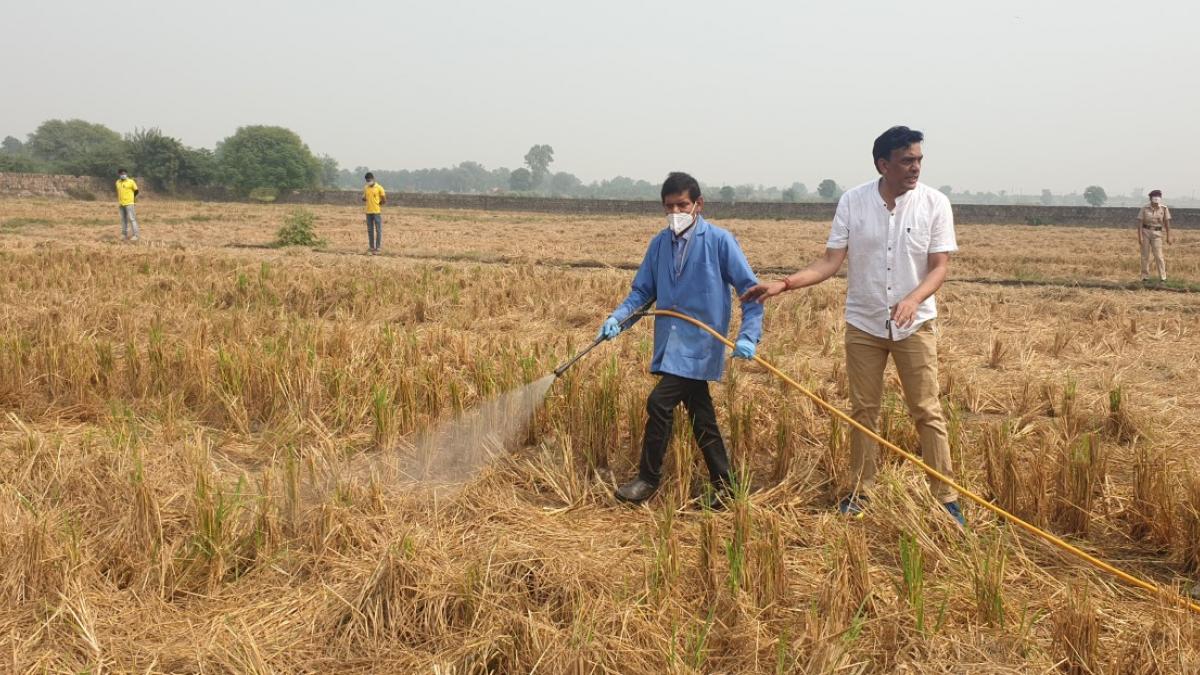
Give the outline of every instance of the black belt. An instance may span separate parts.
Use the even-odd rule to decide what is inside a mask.
[[[1156,231],[1162,231],[1164,227],[1160,226],[1155,227],[1157,226],[1142,225],[1142,228],[1145,229]]]

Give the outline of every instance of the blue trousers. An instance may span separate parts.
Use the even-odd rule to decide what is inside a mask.
[[[381,223],[382,223],[381,214],[366,214],[366,220],[369,244],[369,249],[373,251],[378,251],[381,247],[382,238]]]

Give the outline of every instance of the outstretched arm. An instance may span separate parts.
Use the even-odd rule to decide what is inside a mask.
[[[740,299],[745,303],[761,303],[786,291],[815,285],[824,281],[836,274],[845,260],[847,253],[847,248],[827,248],[823,256],[806,267],[799,271],[787,276],[780,280],[756,285],[744,293]]]
[[[757,285],[742,295],[743,302],[754,302],[761,303],[770,298],[789,290],[810,286],[823,282],[838,271],[846,257],[849,244],[850,224],[852,217],[851,201],[847,195],[842,195],[837,205],[824,255],[803,269],[775,282]]]

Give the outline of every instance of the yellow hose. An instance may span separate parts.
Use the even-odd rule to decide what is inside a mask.
[[[968,500],[992,512],[1036,537],[1048,542],[1063,551],[1130,584],[1184,606],[1200,614],[1200,604],[1190,601],[1151,582],[1141,579],[1093,556],[1056,536],[1037,527],[980,497],[926,464],[919,458],[888,441],[810,391],[761,357],[756,354],[753,359],[769,371],[796,389],[819,406],[880,444],[914,464],[930,476],[947,484]],[[684,314],[669,310],[654,309],[644,313],[651,315],[681,319],[703,329],[730,348],[736,348],[734,343],[704,323]]]

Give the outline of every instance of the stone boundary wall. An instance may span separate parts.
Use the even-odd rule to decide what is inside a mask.
[[[52,197],[88,200],[88,194],[94,200],[103,201],[107,200],[116,201],[115,188],[116,177],[115,170],[112,179],[83,176],[10,173],[0,172],[0,197]],[[135,175],[134,180],[139,184],[139,197],[147,195],[151,192],[143,180]]]
[[[659,202],[636,200],[545,198],[498,195],[474,195],[431,193],[388,193],[388,206],[395,207],[574,214],[657,216],[662,214]],[[966,224],[1011,224],[1107,227],[1130,227],[1139,209],[1132,207],[1094,207],[956,204],[954,208],[956,222]],[[832,220],[836,204],[829,203],[737,202],[706,201],[704,214],[713,219],[770,219],[824,221]],[[361,205],[359,192],[339,190],[284,191],[276,203],[297,204],[329,204],[356,207]],[[1200,229],[1200,208],[1172,208],[1173,227]],[[193,197],[206,201],[236,201],[225,189],[206,189],[196,193]]]
[[[503,195],[468,195],[433,193],[395,193],[388,194],[388,206],[395,207],[599,215],[660,216],[662,207],[655,201],[524,197]],[[1138,209],[1131,207],[1102,208],[1062,206],[955,204],[954,209],[956,222],[966,224],[1006,224],[1129,227],[1134,221]],[[67,191],[89,193],[101,200],[114,199],[112,181],[100,178],[30,174],[0,173],[0,197],[72,197]],[[827,221],[832,220],[835,204],[829,203],[737,202],[707,201],[704,214],[714,219],[773,219]],[[276,204],[322,204],[360,208],[360,192],[343,190],[307,190],[281,192]],[[228,202],[248,201],[223,188],[204,188],[193,191],[184,197],[204,201]],[[1174,227],[1200,230],[1200,208],[1172,208]]]

